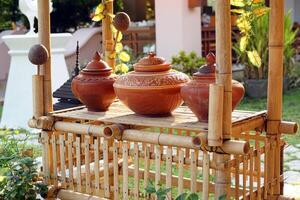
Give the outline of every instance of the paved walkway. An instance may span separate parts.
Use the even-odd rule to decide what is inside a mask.
[[[285,149],[284,162],[284,172],[285,180],[284,193],[285,195],[295,197],[295,198],[300,200],[300,144],[299,144],[295,146],[289,146]]]

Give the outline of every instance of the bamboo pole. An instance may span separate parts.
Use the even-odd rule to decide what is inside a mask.
[[[209,168],[210,156],[208,152],[204,151],[203,154],[203,181],[202,198],[204,200],[208,200],[209,198],[209,177],[210,173],[209,172]]]
[[[114,199],[119,199],[119,169],[118,160],[119,162],[118,155],[118,144],[119,143],[115,142],[113,144],[113,161],[114,165],[113,163],[114,175]]]
[[[41,75],[33,75],[32,77],[33,99],[33,115],[35,119],[37,119],[42,116],[43,116],[44,112],[43,91],[43,76]]]
[[[283,68],[284,36],[284,1],[272,0],[270,2],[270,7],[269,34],[269,51],[268,86],[268,94],[267,107],[268,105],[267,118],[268,121],[267,126],[267,140],[272,141],[270,142],[280,140],[281,132],[277,127],[281,127],[282,111],[282,98]],[[267,183],[271,183],[273,179],[279,177],[273,176],[278,174],[275,169],[280,172],[280,166],[274,166],[274,161],[280,161],[280,150],[275,149],[281,147],[274,147],[267,158],[266,162],[267,168]],[[268,198],[278,197],[280,194],[280,183],[277,181],[274,188],[271,184],[269,192],[268,193]],[[278,165],[280,162],[275,163]]]
[[[223,117],[222,113],[223,111],[223,103],[224,89],[223,85],[217,84],[210,84],[209,87],[209,113],[208,118],[209,116],[208,123],[208,145],[211,146],[221,146],[223,142],[223,131],[222,133]]]
[[[50,17],[49,0],[39,0],[38,2],[37,0],[38,10],[38,22],[39,40],[40,44],[44,45],[48,51],[49,55],[49,57],[46,63],[41,66],[41,75],[43,75],[43,91],[44,99],[43,97],[44,103],[44,114],[48,114],[48,113],[53,111],[52,98],[51,74],[51,48],[50,43],[51,45],[50,38]]]
[[[111,17],[105,17],[102,22],[102,39],[103,45],[104,59],[113,70],[114,70],[115,66],[115,60],[114,58],[110,58],[111,55],[114,51],[114,41],[113,34],[111,28]],[[107,13],[113,13],[113,0],[109,1],[103,0],[102,2],[104,3],[105,1],[105,9]]]
[[[231,132],[232,126],[232,66],[231,68],[232,60],[232,55],[231,32],[231,23],[228,23],[231,21],[230,0],[217,0],[216,3],[216,60],[217,68],[218,72],[216,82],[224,86],[224,92],[223,115],[223,139],[230,139]],[[219,199],[220,197],[226,194],[226,189],[230,184],[230,170],[221,171],[217,169],[216,174],[215,199]],[[216,155],[216,163],[224,163],[228,161],[231,157],[224,155]],[[226,198],[229,199],[228,195]]]

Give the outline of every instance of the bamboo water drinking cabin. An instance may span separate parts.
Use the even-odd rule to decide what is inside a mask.
[[[230,0],[216,0],[217,63],[218,69],[217,82],[210,87],[209,123],[200,123],[187,107],[182,106],[174,112],[172,116],[157,118],[144,117],[134,114],[118,101],[113,103],[108,112],[88,112],[84,106],[56,112],[52,112],[51,77],[51,56],[46,63],[39,67],[39,73],[33,76],[34,102],[34,116],[29,122],[30,127],[41,129],[41,140],[43,152],[43,164],[42,173],[44,182],[54,191],[49,198],[72,199],[145,199],[150,197],[143,192],[151,180],[157,184],[162,183],[167,188],[173,188],[173,191],[168,193],[169,197],[174,197],[186,190],[199,193],[202,199],[225,197],[227,199],[290,199],[283,196],[283,152],[285,143],[280,136],[284,134],[296,134],[298,126],[296,123],[282,121],[283,26],[284,6],[284,0],[270,0],[270,16],[269,67],[268,110],[259,112],[243,111],[231,111],[232,93],[231,83],[232,77],[232,69],[230,11]],[[49,6],[48,0],[38,0],[39,20],[39,33],[40,43],[45,46],[51,55],[50,43],[50,27]],[[105,55],[112,51],[112,36],[108,20],[103,20],[103,36]],[[113,67],[115,61],[106,57],[106,61]],[[111,12],[113,1],[109,1],[108,8]],[[223,103],[215,104],[219,98],[223,98]]]

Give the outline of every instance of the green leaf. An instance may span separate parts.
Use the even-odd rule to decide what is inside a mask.
[[[179,196],[177,196],[175,200],[185,200],[188,195],[188,193],[184,193],[180,194]]]
[[[116,66],[116,71],[118,71],[122,73],[126,73],[130,70],[129,69],[128,65],[127,65],[123,63],[119,64]],[[154,189],[155,191],[155,188]]]
[[[240,48],[241,52],[245,52],[246,48],[248,44],[248,36],[243,36],[240,40]]]
[[[120,52],[118,56],[121,61],[125,62],[129,62],[130,60],[130,56],[127,52],[123,51],[121,52]]]
[[[245,0],[231,0],[231,5],[233,6],[240,7],[244,7],[246,5],[244,1]]]
[[[91,19],[96,22],[101,21],[104,17],[104,15],[100,13],[100,14],[96,15]]]
[[[187,198],[186,200],[199,200],[199,198],[198,194],[194,193],[191,193]]]
[[[114,35],[117,33],[117,29],[115,28],[113,24],[110,25],[111,30]]]
[[[96,15],[102,14],[105,8],[105,5],[101,3],[96,7],[95,14]]]
[[[118,37],[116,38],[117,42],[120,42],[123,38],[123,34],[121,32],[117,32],[119,33],[116,33],[115,37]]]
[[[220,195],[219,200],[226,200],[226,196],[228,195],[225,194],[221,196]]]
[[[254,51],[247,51],[247,55],[250,62],[255,66],[259,68],[261,67],[262,63],[261,58],[256,50],[252,50]]]
[[[115,51],[118,53],[122,51],[123,50],[123,46],[122,43],[118,42],[115,47]]]
[[[232,13],[241,14],[245,13],[246,12],[242,9],[232,9],[231,11]]]

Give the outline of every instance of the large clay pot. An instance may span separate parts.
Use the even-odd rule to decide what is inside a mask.
[[[209,93],[209,84],[215,83],[216,79],[215,70],[216,67],[215,62],[215,57],[213,54],[209,54],[206,59],[206,65],[202,66],[197,73],[193,73],[193,80],[189,82],[189,83],[182,87],[181,92],[182,97],[188,106],[197,117],[200,122],[207,122],[208,120]],[[237,81],[232,80],[232,109],[234,110],[237,105],[239,104],[243,97],[245,92],[243,85]]]
[[[148,57],[142,58],[139,62],[134,65],[134,72],[123,75],[118,78],[114,84],[116,94],[121,101],[129,108],[133,111],[138,114],[156,116],[161,116],[168,115],[183,103],[182,98],[180,94],[180,90],[183,85],[189,81],[188,76],[183,73],[170,70],[172,66],[160,57],[156,57],[154,53],[150,53]]]
[[[94,56],[92,61],[88,63],[88,65],[81,71],[79,75],[74,78],[72,82],[72,92],[82,103],[86,105],[88,110],[96,112],[104,111],[108,110],[109,107],[112,103],[116,97],[113,87],[113,83],[115,82],[115,78],[111,76],[112,70],[107,63],[102,60],[100,55],[97,51]]]

